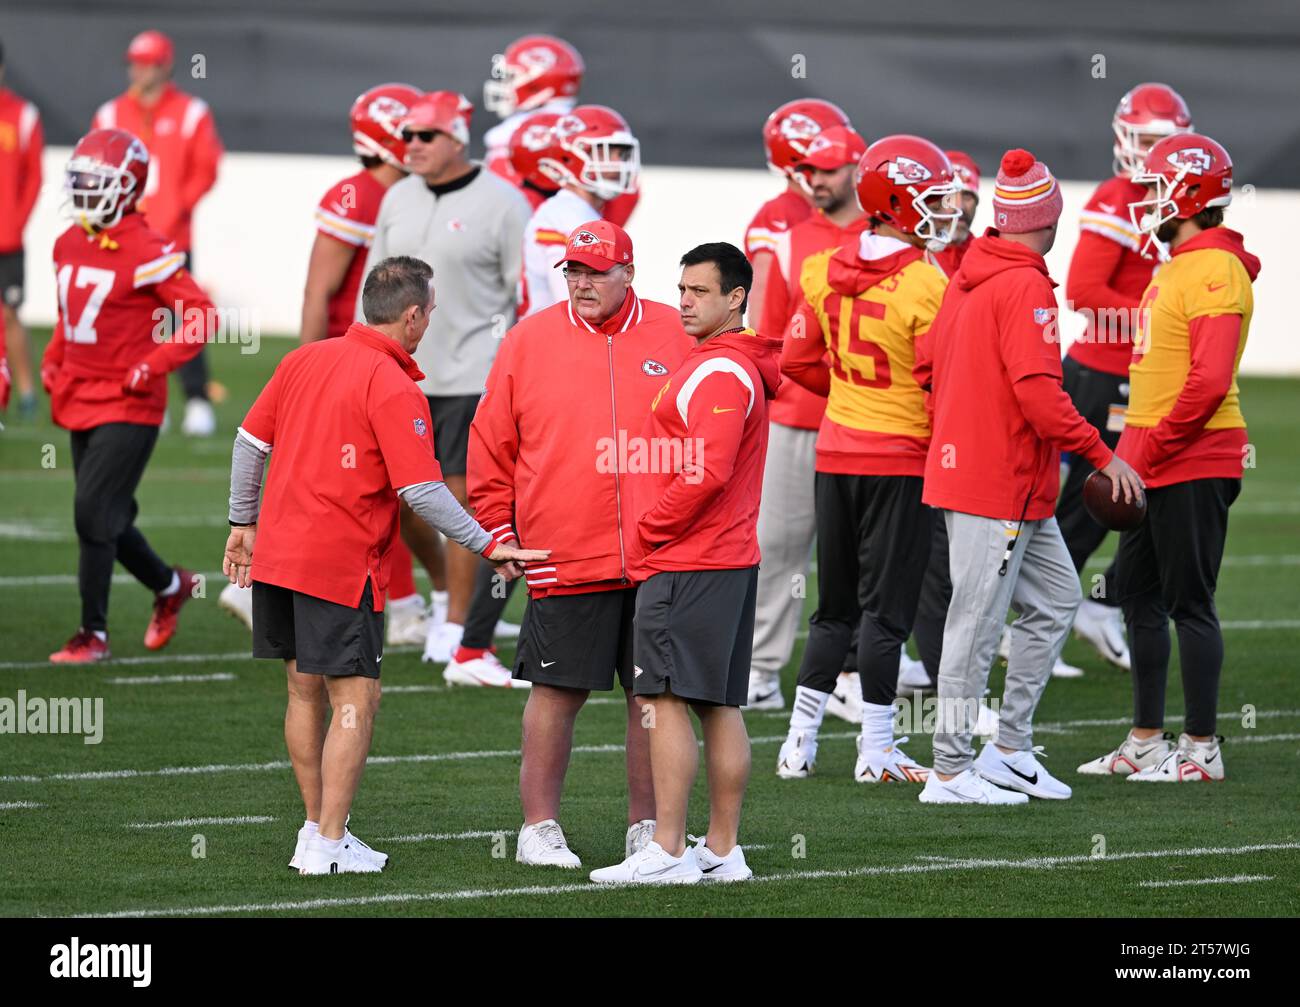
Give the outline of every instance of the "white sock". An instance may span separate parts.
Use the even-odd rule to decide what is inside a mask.
[[[894,736],[893,724],[895,713],[893,705],[879,705],[864,702],[861,729],[864,749],[885,750],[893,744]]]
[[[789,725],[792,732],[803,732],[815,736],[823,721],[826,707],[831,694],[811,689],[804,686],[797,686]]]
[[[180,580],[177,572],[173,569],[172,574],[172,578],[167,588],[160,592],[158,596],[165,597],[173,595],[180,589]]]
[[[97,631],[92,631],[94,636],[102,642],[107,642],[108,636],[107,632],[103,630],[95,630]]]
[[[308,819],[304,821],[303,830],[313,833],[319,832],[319,823]]]
[[[340,851],[342,846],[343,840],[342,836],[337,839],[329,839],[318,832],[317,837],[318,841],[323,844],[328,853],[336,853]]]

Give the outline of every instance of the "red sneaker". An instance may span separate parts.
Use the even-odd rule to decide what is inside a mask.
[[[147,649],[158,650],[165,646],[175,634],[179,610],[193,595],[193,591],[198,579],[194,573],[178,567],[176,571],[180,582],[177,592],[167,596],[158,595],[155,599],[153,614],[144,636],[144,644]]]
[[[107,659],[111,656],[108,643],[84,628],[80,628],[59,651],[48,656],[51,663],[85,664]]]

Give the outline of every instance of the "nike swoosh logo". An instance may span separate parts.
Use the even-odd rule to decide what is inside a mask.
[[[1038,778],[1037,772],[1031,776],[1023,774],[1016,770],[1009,764],[1004,761],[1003,764],[1013,774],[1031,785],[1036,785]]]
[[[715,406],[712,411],[716,414],[727,413],[727,412],[736,411],[738,407],[733,407],[722,409]]]
[[[380,655],[376,657],[376,663],[378,663],[382,661],[382,655]]]
[[[1211,293],[1216,292],[1226,287],[1226,283],[1212,284],[1207,284],[1207,291]]]
[[[1151,747],[1135,752],[1135,757],[1140,758],[1144,758],[1153,751],[1157,750],[1155,745]]]
[[[1205,760],[1205,765],[1211,765],[1218,757],[1217,751],[1216,754]]]
[[[705,868],[700,868],[703,874],[707,874],[712,872],[718,869],[724,865],[720,863],[711,867]]]
[[[541,661],[540,664],[543,669],[548,668],[558,662],[556,661],[547,662],[545,661]]]

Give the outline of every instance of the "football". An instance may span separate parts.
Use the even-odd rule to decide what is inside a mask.
[[[1109,476],[1099,470],[1093,472],[1086,480],[1083,489],[1084,506],[1091,517],[1101,525],[1113,531],[1127,531],[1138,527],[1146,517],[1147,509],[1144,495],[1132,502],[1126,502],[1122,494],[1118,500],[1112,500],[1113,484]]]

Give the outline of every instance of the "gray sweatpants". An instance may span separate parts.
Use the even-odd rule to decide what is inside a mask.
[[[778,675],[791,656],[807,589],[807,577],[816,527],[814,486],[816,430],[805,430],[771,422],[757,530],[761,558],[757,590],[757,602],[751,672],[769,678]]]
[[[1055,518],[1025,522],[1004,577],[997,572],[1018,523],[944,510],[949,537],[949,560],[953,591],[946,622],[938,683],[939,719],[934,740],[934,767],[943,774],[958,774],[973,763],[972,733],[974,712],[985,687],[1009,607],[1019,615],[1011,628],[1011,650],[999,720],[997,744],[1019,751],[1032,748],[1032,718],[1063,647],[1082,597],[1079,581]]]

